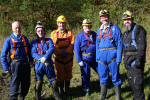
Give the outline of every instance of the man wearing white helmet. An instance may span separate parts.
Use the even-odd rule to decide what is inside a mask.
[[[70,95],[69,87],[70,85],[70,81],[72,78],[72,70],[73,62],[73,58],[74,52],[73,54],[74,40],[74,36],[73,32],[69,29],[66,29],[66,22],[67,22],[65,17],[62,15],[57,18],[57,23],[58,29],[53,31],[51,34],[51,37],[53,41],[55,49],[54,53],[55,59],[54,64],[55,62],[55,66],[57,73],[56,75],[58,80],[60,84],[60,95],[63,95],[64,93],[64,82],[65,84],[65,93],[68,95]]]
[[[79,65],[81,69],[82,83],[82,87],[85,94],[85,96],[89,96],[89,90],[90,74],[90,70],[91,66],[92,68],[96,73],[98,69],[98,66],[96,60],[96,33],[93,31],[91,31],[92,25],[90,20],[86,18],[87,19],[83,20],[82,27],[83,25],[83,32],[82,32],[76,36],[74,47],[76,59],[79,64]]]
[[[58,88],[59,84],[56,78],[56,76],[54,70],[53,62],[51,58],[51,57],[54,52],[54,46],[53,41],[49,38],[45,38],[46,31],[44,26],[40,23],[42,22],[37,22],[37,24],[35,28],[36,36],[37,34],[37,39],[33,40],[31,43],[31,52],[32,56],[35,60],[35,69],[36,81],[35,90],[36,100],[40,100],[41,96],[42,85],[43,81],[43,76],[46,75],[50,83],[50,87],[52,88],[52,91],[54,95],[54,98],[57,100],[61,100],[59,95],[59,91]]]
[[[123,15],[122,20],[123,18],[125,32],[123,34],[123,38],[122,36],[123,42],[124,50],[124,66],[127,71],[127,75],[129,82],[131,88],[134,94],[133,97],[134,100],[145,100],[144,88],[143,83],[143,77],[145,64],[146,52],[146,34],[147,34],[145,29],[141,26],[134,23],[134,17],[131,11],[127,11],[123,13]]]

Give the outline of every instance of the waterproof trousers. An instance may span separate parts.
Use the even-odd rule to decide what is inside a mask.
[[[98,73],[98,66],[96,61],[94,64],[88,64],[85,62],[84,61],[84,66],[79,68],[81,68],[82,84],[82,88],[87,89],[89,89],[90,77],[91,74],[90,71],[91,73],[90,68],[91,68],[96,72]]]
[[[62,81],[65,80],[70,81],[72,77],[72,73],[73,59],[73,55],[72,54],[68,54],[66,58],[56,57],[55,59],[55,63],[54,61],[56,70],[56,76],[58,81]]]
[[[10,95],[9,99],[12,100],[17,100],[18,94],[22,97],[25,97],[27,95],[30,85],[30,66],[28,62],[29,61],[12,61],[10,68],[11,66],[11,71],[12,75],[11,73],[10,88]],[[19,88],[19,86],[21,83],[21,88],[20,92],[18,92]]]
[[[131,88],[134,94],[133,96],[133,100],[145,100],[144,88],[143,84],[143,80],[144,66],[145,66],[144,61],[141,67],[143,68],[136,68],[136,64],[131,67],[133,68],[128,68],[127,71],[127,75],[129,82]]]

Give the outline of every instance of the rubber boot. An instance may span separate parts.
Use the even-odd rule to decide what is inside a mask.
[[[41,91],[36,90],[35,92],[36,100],[41,100]]]
[[[26,98],[19,95],[19,100],[24,100]]]
[[[66,95],[69,95],[67,96],[71,95],[70,90],[69,92],[70,81],[66,81],[65,79],[65,91]]]
[[[60,98],[59,91],[60,90],[52,88],[52,90],[55,100],[63,100]]]
[[[114,100],[121,100],[121,85],[116,85],[114,86],[115,88],[116,99]]]
[[[100,98],[98,99],[95,100],[105,100],[107,92],[107,85],[101,84],[100,83],[101,89],[101,91]]]
[[[59,92],[60,96],[63,96],[64,92],[64,88],[63,90],[64,86],[64,79],[63,81],[59,81],[60,87],[60,91]]]
[[[84,93],[85,96],[89,96],[89,88],[85,89],[83,89]]]

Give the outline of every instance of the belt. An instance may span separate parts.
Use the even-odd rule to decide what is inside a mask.
[[[67,63],[62,62],[59,60],[55,58],[55,62],[56,60],[57,62],[65,65],[66,64],[70,63],[73,59],[72,57],[68,62],[65,62]]]
[[[82,53],[83,57],[84,56],[90,57],[88,56],[97,55],[94,53],[88,53],[86,54]]]
[[[136,52],[125,52],[124,55],[136,55],[138,53]]]
[[[116,58],[113,58],[112,60],[107,63],[103,62],[98,59],[97,59],[99,63],[103,64],[104,65],[108,65],[116,60]]]
[[[99,50],[103,50],[104,52],[106,50],[117,49],[117,47],[113,47],[109,48],[99,48]]]

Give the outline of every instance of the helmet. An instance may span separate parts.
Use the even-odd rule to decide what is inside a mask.
[[[58,17],[56,21],[59,22],[67,22],[65,17],[62,15]]]
[[[90,20],[87,18],[85,20],[84,18],[82,25],[92,25]]]
[[[109,15],[109,11],[108,11],[104,9],[102,9],[99,13],[99,17],[101,17],[103,15]]]
[[[37,28],[43,28],[45,32],[45,27],[42,25],[40,21],[38,21],[36,27],[35,28],[35,32]]]
[[[131,11],[127,11],[123,13],[123,15],[122,19],[134,18],[134,17]]]

